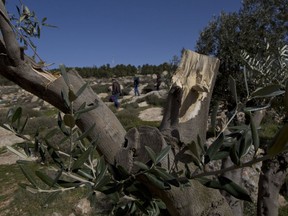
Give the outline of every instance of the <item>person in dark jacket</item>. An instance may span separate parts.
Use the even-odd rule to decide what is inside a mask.
[[[114,105],[116,108],[117,110],[120,106],[120,104],[118,100],[119,97],[121,92],[121,88],[119,83],[114,77],[112,80],[112,99],[114,103]]]
[[[137,95],[140,96],[139,89],[138,91],[139,81],[139,77],[134,77],[134,92],[136,97]]]
[[[156,89],[157,91],[160,89],[161,81],[162,83],[161,76],[158,72],[156,80]]]

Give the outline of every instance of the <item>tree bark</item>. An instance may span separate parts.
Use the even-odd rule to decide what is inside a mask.
[[[179,133],[179,137],[181,142],[187,143],[200,137],[204,143],[205,137],[209,103],[217,72],[219,65],[219,60],[211,57],[200,55],[191,51],[186,51],[179,69],[173,78],[174,84],[169,93],[173,95],[173,88],[180,91],[175,94],[178,105],[175,106],[173,97],[168,99],[170,102],[170,110],[166,111],[162,125],[162,131],[167,138],[172,135],[164,131],[173,131],[174,127]],[[130,171],[133,172],[133,166],[130,161],[137,159],[144,161],[148,159],[139,155],[146,154],[143,147],[143,143],[144,137],[150,137],[149,141],[151,145],[157,153],[168,144],[158,129],[146,127],[131,130],[127,133],[119,121],[113,113],[101,100],[93,91],[90,87],[87,87],[83,93],[74,101],[73,106],[75,112],[85,102],[87,107],[96,105],[95,109],[81,115],[76,124],[83,131],[87,131],[95,122],[95,126],[89,135],[89,140],[97,140],[97,150],[104,155],[107,162],[113,164],[121,159],[124,155],[128,153],[130,160],[124,161],[122,166],[131,167]],[[43,70],[37,70],[29,60],[28,62],[16,39],[13,30],[7,16],[5,7],[2,1],[0,1],[0,26],[3,38],[0,42],[0,74],[17,84],[22,88],[28,91],[51,104],[66,114],[70,111],[65,105],[64,99],[62,97],[62,92],[69,90],[62,76],[57,78]],[[195,181],[191,181],[191,186],[184,190],[174,187],[170,190],[160,190],[154,187],[144,178],[139,179],[150,188],[152,194],[163,199],[171,215],[203,215],[232,215],[229,207],[225,200],[219,191],[207,188]],[[69,84],[69,88],[76,92],[85,82],[76,71],[68,71]],[[174,154],[171,152],[165,162],[163,162],[163,167],[169,168],[170,161],[174,161]],[[174,132],[171,137],[175,138]]]
[[[282,153],[273,159],[269,159],[262,162],[261,172],[258,187],[257,213],[257,216],[273,216],[278,215],[279,201],[278,203],[279,193],[281,188],[285,181],[287,173],[288,157],[288,152]]]

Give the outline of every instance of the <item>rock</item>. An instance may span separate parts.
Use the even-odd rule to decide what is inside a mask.
[[[36,102],[40,99],[36,96],[32,96],[31,103]]]
[[[92,209],[90,205],[90,204],[89,200],[85,199],[81,199],[77,205],[75,206],[74,210],[76,215],[87,215],[91,213]]]
[[[137,105],[140,107],[147,107],[148,105],[146,101],[142,102]]]
[[[23,139],[17,136],[13,133],[12,132],[5,129],[1,127],[0,128],[0,147],[6,146],[10,146],[16,143],[19,143],[24,141]]]
[[[154,108],[149,108],[140,112],[139,117],[141,120],[146,121],[161,121],[163,117],[162,114],[162,108],[158,107],[152,107]]]
[[[62,216],[62,214],[55,212],[53,212],[51,216]]]

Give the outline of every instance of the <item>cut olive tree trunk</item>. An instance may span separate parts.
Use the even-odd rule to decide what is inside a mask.
[[[285,181],[287,174],[288,152],[280,154],[274,158],[263,161],[261,169],[260,177],[258,187],[257,213],[257,216],[271,216],[278,215],[279,203],[279,193],[281,188]]]
[[[185,143],[194,140],[199,136],[204,142],[208,112],[208,108],[211,95],[219,64],[219,60],[188,51],[184,53],[180,68],[173,79],[174,85],[169,92],[173,95],[173,89],[179,90],[179,95],[175,94],[179,104],[173,104],[174,98],[169,97],[170,103],[170,110],[168,109],[165,114],[161,129],[163,132],[176,130],[179,134],[180,140]],[[85,103],[86,107],[95,106],[95,109],[82,114],[76,123],[81,130],[85,131],[95,124],[94,128],[89,134],[89,140],[97,140],[97,150],[104,155],[107,162],[113,164],[117,161],[127,167],[132,167],[129,171],[133,172],[133,163],[134,157],[145,162],[148,159],[145,156],[144,145],[151,145],[157,153],[168,144],[158,129],[147,127],[133,129],[127,133],[117,118],[93,91],[90,87],[87,87],[83,93],[74,101],[73,106],[74,113]],[[37,64],[29,58],[25,56],[17,41],[7,15],[3,1],[0,1],[0,27],[2,35],[0,42],[0,74],[17,84],[22,88],[43,99],[65,113],[72,111],[65,106],[65,102],[63,98],[63,92],[68,91],[68,86],[75,94],[85,83],[81,77],[74,71],[68,72],[68,80],[61,77],[56,77],[36,67]],[[231,211],[225,200],[217,190],[207,189],[199,183],[195,181],[191,181],[191,186],[184,189],[174,187],[170,190],[161,190],[153,186],[143,176],[138,179],[146,184],[153,194],[163,199],[171,215],[183,215],[187,216],[192,215],[231,215]],[[176,161],[172,152],[162,165],[168,169],[170,161]],[[122,160],[124,155],[129,155],[129,160]],[[169,133],[164,137],[171,137]],[[172,138],[176,138],[173,134]],[[147,143],[143,142],[145,139]]]

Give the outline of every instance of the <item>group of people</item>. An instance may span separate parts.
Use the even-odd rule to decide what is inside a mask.
[[[117,109],[120,107],[119,98],[120,94],[121,96],[121,87],[118,81],[114,78],[112,80],[112,92],[111,99],[114,103],[115,108]],[[140,96],[139,89],[138,90],[139,84],[139,77],[135,76],[134,79],[134,92],[135,96]],[[157,74],[156,83],[156,89],[159,90],[161,82],[161,75],[159,74]]]

